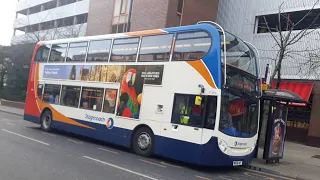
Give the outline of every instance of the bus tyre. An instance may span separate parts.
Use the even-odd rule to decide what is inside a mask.
[[[135,132],[133,136],[133,149],[135,153],[141,156],[148,157],[153,153],[154,141],[154,135],[152,131],[148,128],[147,127],[143,127],[141,128],[140,128],[136,131]]]
[[[50,110],[46,110],[42,113],[41,118],[41,129],[48,132],[49,131],[51,130],[52,118],[52,112]]]

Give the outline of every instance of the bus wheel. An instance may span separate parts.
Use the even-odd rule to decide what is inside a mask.
[[[52,118],[52,114],[50,110],[46,110],[42,113],[41,118],[41,129],[45,131],[49,131],[51,130]]]
[[[146,157],[148,157],[153,153],[154,139],[154,135],[153,133],[150,129],[146,127],[141,127],[143,128],[140,128],[136,131],[135,132],[133,136],[133,149],[136,154]]]

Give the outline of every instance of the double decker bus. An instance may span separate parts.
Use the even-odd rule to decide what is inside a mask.
[[[257,56],[252,46],[220,28],[210,22],[203,22],[196,25],[114,34],[47,41],[37,43],[31,63],[24,117],[25,120],[40,124],[43,131],[48,131],[53,128],[100,140],[133,149],[138,155],[145,156],[156,155],[188,163],[209,166],[231,166],[248,164],[252,159],[257,139],[259,112],[259,96]]]

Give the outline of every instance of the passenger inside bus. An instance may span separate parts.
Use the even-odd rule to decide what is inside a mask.
[[[88,102],[83,102],[82,107],[82,108],[86,109],[90,109],[89,108]]]

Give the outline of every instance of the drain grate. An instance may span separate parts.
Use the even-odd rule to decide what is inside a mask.
[[[320,159],[320,155],[315,155],[310,157],[315,158]]]

